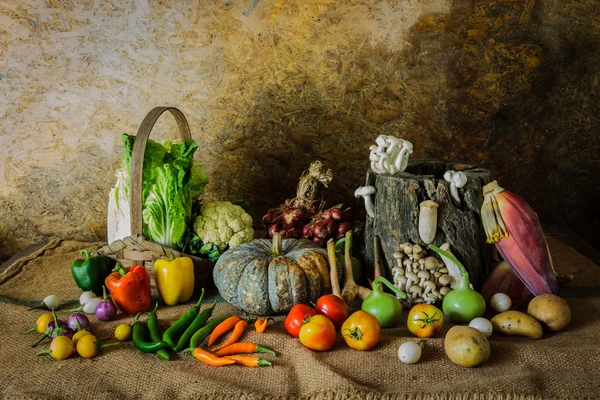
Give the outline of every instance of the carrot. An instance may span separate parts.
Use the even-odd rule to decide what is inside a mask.
[[[261,333],[262,333],[265,331],[268,324],[268,320],[272,318],[260,318],[255,322],[255,326],[256,332]]]
[[[241,319],[237,316],[231,316],[219,324],[215,328],[211,333],[209,337],[207,345],[210,346],[221,336],[225,333],[234,328],[234,327]]]
[[[244,331],[248,324],[248,322],[244,320],[241,320],[236,323],[233,331],[229,339],[219,346],[213,349],[213,351],[217,351],[237,342],[242,335]]]
[[[268,353],[273,355],[277,355],[274,351],[261,346],[255,343],[239,342],[228,346],[217,351],[216,355],[220,357],[224,356],[241,354],[242,353]]]
[[[271,362],[264,359],[258,357],[248,356],[233,355],[231,356],[225,356],[224,358],[233,360],[237,364],[243,365],[249,367],[272,366]]]
[[[200,348],[193,349],[187,349],[193,351],[194,357],[200,361],[212,366],[221,366],[234,364],[236,361],[231,359],[225,358],[221,358],[211,353]]]

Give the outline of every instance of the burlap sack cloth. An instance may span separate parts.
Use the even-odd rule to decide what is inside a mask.
[[[75,305],[80,294],[71,277],[70,266],[81,248],[94,249],[98,244],[71,242],[53,242],[35,254],[12,265],[0,277],[0,361],[0,393],[5,398],[102,398],[106,399],[131,398],[165,399],[212,398],[256,399],[273,398],[336,398],[473,399],[600,398],[600,300],[597,296],[600,283],[600,269],[578,253],[561,243],[550,239],[551,252],[558,271],[575,273],[575,280],[562,290],[574,315],[566,331],[545,335],[541,341],[495,335],[490,338],[492,353],[486,365],[471,369],[454,366],[443,353],[443,336],[450,326],[448,322],[439,338],[427,339],[420,363],[405,366],[397,359],[397,348],[403,341],[414,340],[404,326],[385,330],[379,344],[372,351],[362,352],[350,349],[340,337],[332,350],[322,353],[310,351],[284,332],[280,316],[262,335],[249,328],[242,340],[255,341],[278,352],[278,357],[264,356],[273,362],[274,367],[252,368],[240,366],[210,367],[185,354],[176,355],[174,360],[166,363],[153,354],[144,354],[136,350],[130,342],[106,349],[95,359],[83,359],[74,354],[68,360],[56,361],[47,356],[35,356],[36,352],[48,347],[48,341],[32,350],[31,345],[36,335],[24,335],[43,311],[27,311],[28,306],[36,305],[47,294],[56,294]],[[103,323],[92,316],[93,329],[99,337],[112,337],[115,326],[131,321],[129,317],[119,314],[118,320]],[[189,308],[191,303],[186,305],[160,308],[158,314],[163,329]],[[236,313],[228,303],[218,303],[214,316]],[[205,304],[217,298],[214,292],[205,299]],[[66,311],[58,314],[66,318]]]

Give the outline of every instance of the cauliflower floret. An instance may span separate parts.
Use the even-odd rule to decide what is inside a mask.
[[[239,205],[234,205],[230,202],[212,202],[201,205],[201,215],[197,217],[194,223],[194,231],[203,243],[212,243],[219,247],[219,251],[223,251],[228,247],[234,247],[252,240],[254,236],[254,231],[252,227],[253,222],[252,217],[248,214]]]

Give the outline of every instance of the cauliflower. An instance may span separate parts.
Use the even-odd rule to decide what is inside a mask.
[[[217,246],[222,253],[227,247],[234,247],[252,240],[254,236],[254,231],[252,227],[253,222],[252,217],[248,214],[239,205],[234,205],[230,202],[212,202],[206,203],[201,206],[201,214],[195,220],[193,230],[204,244],[211,243]]]

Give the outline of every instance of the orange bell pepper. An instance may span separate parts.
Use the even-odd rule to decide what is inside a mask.
[[[105,280],[105,286],[109,291],[113,301],[119,310],[124,313],[131,314],[136,314],[148,310],[151,304],[151,298],[150,277],[148,272],[143,266],[137,265],[124,268],[118,263],[113,271]]]

